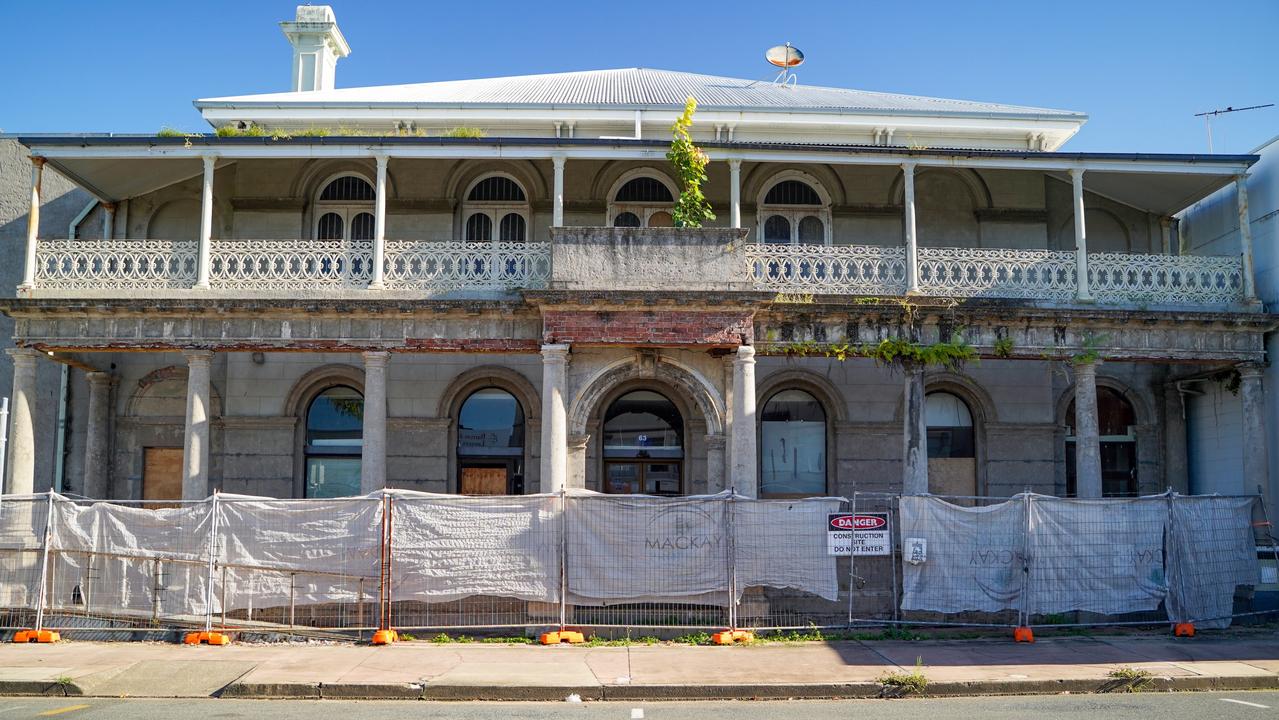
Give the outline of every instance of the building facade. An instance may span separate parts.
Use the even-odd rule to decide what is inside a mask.
[[[1244,403],[1263,401],[1264,336],[1275,324],[1257,299],[1248,232],[1228,254],[1198,254],[1177,241],[1176,211],[1242,179],[1257,157],[1063,153],[1059,149],[1087,118],[1079,113],[634,69],[335,90],[336,64],[351,50],[327,7],[303,7],[283,28],[294,48],[292,92],[196,101],[215,133],[181,136],[27,137],[36,216],[55,170],[98,201],[63,238],[34,217],[27,234],[17,298],[0,305],[14,323],[14,376],[7,491],[42,490],[35,468],[49,439],[38,424],[37,367],[70,366],[67,491],[100,498],[202,498],[214,490],[284,497],[336,497],[388,486],[449,493],[526,493],[571,488],[672,495],[734,490],[747,496],[786,497],[876,491],[1001,496],[1025,490],[1090,497],[1187,489],[1187,430],[1179,383],[1190,375],[1236,375]],[[680,188],[665,158],[671,125],[690,96],[700,103],[692,133],[711,160],[705,190],[717,217],[704,228],[672,228],[672,208]],[[1243,416],[1244,486],[1268,488],[1265,415]],[[957,349],[977,357],[943,367],[925,361]]]

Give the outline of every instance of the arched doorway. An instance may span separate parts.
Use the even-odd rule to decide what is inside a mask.
[[[348,386],[338,385],[327,388],[314,397],[307,409],[304,451],[305,471],[304,496],[308,498],[328,498],[358,495],[360,491],[363,415],[364,398],[360,392]]]
[[[927,429],[927,445],[929,492],[938,495],[977,496],[976,437],[972,412],[965,401],[952,393],[939,391],[926,394],[925,413]],[[957,504],[971,504],[972,500],[963,500]]]
[[[509,391],[496,387],[486,387],[472,392],[463,403],[458,414],[457,447],[458,493],[470,495],[524,494],[524,469],[525,417],[522,406]]]
[[[1098,384],[1096,390],[1103,497],[1136,497],[1139,493],[1137,466],[1136,412],[1132,405],[1118,389]],[[1077,496],[1077,479],[1075,429],[1076,425],[1075,402],[1072,398],[1067,411],[1067,435],[1065,439],[1065,458],[1067,481],[1066,495],[1072,497]]]
[[[682,491],[684,448],[684,420],[676,405],[664,395],[650,390],[634,390],[619,397],[610,404],[605,414],[603,426],[604,493],[624,494],[679,495]]]

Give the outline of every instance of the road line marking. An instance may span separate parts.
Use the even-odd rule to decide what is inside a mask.
[[[1235,699],[1221,698],[1220,700],[1224,702],[1234,703],[1246,706],[1262,709],[1270,709],[1269,706]]]
[[[24,705],[20,706],[13,706],[4,708],[0,708],[0,713],[5,713],[26,708],[27,706]]]
[[[641,708],[632,708],[631,711],[631,720],[644,720],[644,710]]]
[[[87,704],[82,704],[78,705],[74,705],[38,713],[37,717],[42,717],[58,715],[64,713],[85,709],[91,706]]]

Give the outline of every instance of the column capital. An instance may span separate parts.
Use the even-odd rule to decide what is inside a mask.
[[[214,164],[219,157],[217,153],[206,153],[201,155],[201,159],[206,169],[211,170]]]
[[[1099,359],[1086,359],[1084,360],[1072,360],[1072,366],[1077,374],[1089,375],[1095,377],[1097,368],[1103,361]]]
[[[365,367],[386,367],[389,361],[390,352],[385,350],[379,351],[366,351],[362,353]]]
[[[379,170],[385,170],[389,161],[390,156],[386,153],[375,153],[373,156]]]
[[[209,350],[190,349],[181,351],[186,358],[189,365],[209,365],[214,353]]]
[[[730,167],[730,169],[735,171],[740,170],[742,163],[742,159],[738,158],[728,158],[727,162]]]
[[[750,363],[755,363],[755,347],[748,345],[742,345],[737,348],[735,362]]]
[[[551,156],[554,168],[558,170],[562,170],[566,163],[566,155],[562,154],[555,154]]]
[[[704,436],[704,440],[708,449],[711,450],[723,450],[727,445],[728,438],[724,434],[712,433]]]
[[[1250,173],[1246,172],[1235,174],[1234,179],[1237,184],[1242,183],[1246,184],[1247,181],[1251,175]]]
[[[32,155],[30,158],[32,165],[36,168],[43,168],[43,167],[47,161],[45,157],[37,155]]]
[[[566,344],[545,344],[541,346],[541,353],[545,362],[567,362],[568,355],[570,351],[570,345]]]
[[[906,173],[913,173],[916,168],[918,164],[917,162],[912,160],[908,160],[901,163],[900,168]]]
[[[112,374],[104,371],[92,371],[85,374],[87,382],[91,385],[109,385],[112,381]]]
[[[1265,365],[1261,363],[1249,362],[1237,365],[1236,368],[1240,374],[1241,378],[1251,379],[1260,378],[1264,375]]]
[[[15,365],[20,364],[33,363],[45,354],[33,348],[21,347],[14,347],[12,348],[6,348],[5,352],[12,358]]]
[[[103,201],[99,204],[108,212],[111,212],[117,210],[117,202]]]

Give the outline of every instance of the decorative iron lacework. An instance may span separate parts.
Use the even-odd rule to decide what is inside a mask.
[[[1118,302],[1139,303],[1146,302],[1180,304],[1233,304],[1241,301],[1243,292],[1242,258],[1237,256],[1175,256],[1144,254],[1112,253],[1089,253],[1089,275],[1090,289],[1098,302],[1109,303]]]
[[[921,292],[929,296],[1018,298],[1052,300],[1070,300],[1077,294],[1075,252],[1042,250],[932,247],[919,247],[917,251]]]
[[[387,241],[386,246],[385,282],[388,289],[407,289],[423,291],[541,289],[546,287],[550,276],[550,248],[549,243],[425,241]]]
[[[231,240],[213,239],[211,243],[210,284],[213,289],[271,290],[275,289],[326,290],[337,288],[363,288],[369,283],[371,271],[372,240]]]
[[[902,294],[906,287],[906,265],[904,247],[748,244],[746,250],[752,279],[757,287],[784,292],[828,294]]]
[[[198,245],[196,241],[149,240],[93,240],[53,239],[38,241],[36,256],[36,286],[49,289],[124,290],[140,290],[186,288],[193,286],[197,277]]]

